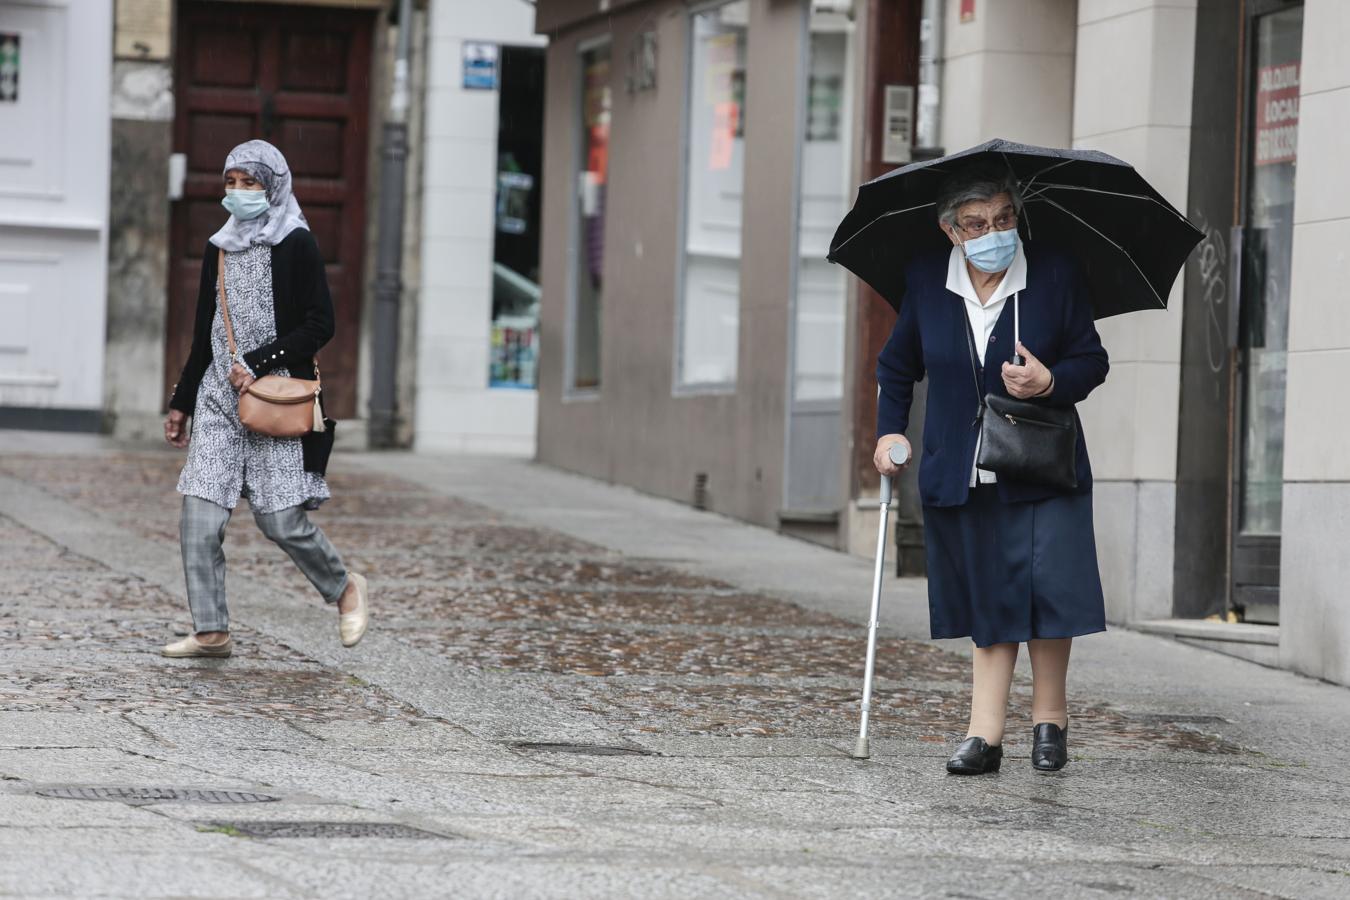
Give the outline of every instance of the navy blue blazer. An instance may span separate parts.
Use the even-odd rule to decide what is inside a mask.
[[[964,298],[946,288],[949,250],[915,258],[906,271],[906,289],[894,329],[878,360],[877,377],[879,387],[877,436],[907,432],[914,383],[929,378],[918,483],[924,506],[957,506],[966,503],[978,432],[975,421],[979,402],[971,369]],[[1028,241],[1023,244],[1027,265],[1026,288],[1020,294],[1021,341],[1055,376],[1052,395],[1032,402],[1073,407],[1105,380],[1110,364],[1095,327],[1088,286],[1079,265],[1064,252]],[[1000,367],[1014,352],[1013,302],[1009,298],[996,323],[986,354],[983,392],[1007,396]],[[999,495],[1004,502],[1031,502],[1064,493],[1054,488],[999,478]],[[1080,421],[1076,457],[1078,494],[1091,491],[1091,469]]]

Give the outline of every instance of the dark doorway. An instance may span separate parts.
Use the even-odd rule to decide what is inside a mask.
[[[186,155],[187,173],[183,198],[172,207],[165,385],[174,384],[189,351],[203,246],[223,222],[221,167],[230,148],[249,139],[264,138],[282,149],[293,171],[294,191],[325,258],[336,314],[336,336],[322,352],[326,406],[337,419],[355,416],[363,252],[365,244],[365,177],[367,161],[372,12],[246,4],[196,2],[179,4],[176,53],[174,151]]]
[[[490,384],[493,388],[537,388],[538,328],[540,303],[539,270],[545,52],[542,48],[505,46],[500,49],[499,118],[497,157],[497,204],[495,222]]]

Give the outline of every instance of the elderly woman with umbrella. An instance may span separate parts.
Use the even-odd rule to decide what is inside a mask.
[[[1105,630],[1104,602],[1094,539],[1090,462],[1074,406],[1104,382],[1110,366],[1093,318],[1134,308],[1157,307],[1199,234],[1126,164],[1091,151],[1056,151],[996,141],[952,157],[908,167],[863,186],[857,206],[840,227],[831,254],[898,306],[898,321],[878,360],[878,438],[873,462],[885,479],[902,469],[892,459],[912,459],[907,434],[914,383],[928,379],[928,395],[918,478],[924,517],[932,637],[973,639],[973,692],[967,736],[947,762],[948,773],[973,775],[999,771],[1009,691],[1020,644],[1027,643],[1033,671],[1033,768],[1046,772],[1059,770],[1068,762],[1066,677],[1073,638]]]

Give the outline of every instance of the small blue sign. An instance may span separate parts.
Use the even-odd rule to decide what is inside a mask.
[[[463,60],[463,87],[467,90],[495,90],[498,85],[498,71],[499,49],[498,45],[489,43],[467,42],[464,45]]]

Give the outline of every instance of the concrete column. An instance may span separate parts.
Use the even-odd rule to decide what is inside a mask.
[[[174,109],[171,63],[118,60],[113,64],[111,111],[111,195],[107,315],[107,346],[104,406],[114,435],[139,441],[162,436],[161,415],[166,402],[163,379],[168,288],[170,206],[168,194],[168,161],[171,150]]]
[[[1074,0],[1020,0],[1016,2],[985,0],[977,3],[973,21],[961,22],[959,0],[946,0],[942,92],[941,141],[948,153],[997,137],[1047,146],[1069,145],[1074,92],[1074,67],[1076,8]]]
[[[1350,425],[1344,417],[1344,372],[1350,364],[1350,322],[1343,287],[1350,278],[1350,222],[1345,199],[1350,190],[1350,174],[1345,165],[1350,149],[1345,123],[1350,117],[1350,70],[1345,61],[1345,43],[1350,34],[1350,6],[1338,0],[1307,0],[1304,17],[1287,372],[1280,609],[1280,664],[1315,677],[1350,684],[1350,556],[1344,551],[1350,538]]]
[[[1099,556],[1109,619],[1116,623],[1171,616],[1177,437],[1180,374],[1182,281],[1178,279],[1170,295],[1168,310],[1141,312],[1097,323],[1112,362],[1109,378],[1080,409],[1094,470],[1094,499]],[[1079,0],[1073,127],[1073,146],[1102,150],[1130,163],[1179,210],[1186,207],[1195,37],[1195,0]]]

